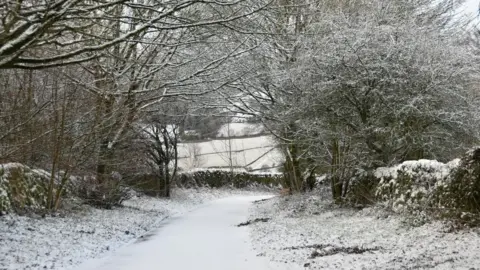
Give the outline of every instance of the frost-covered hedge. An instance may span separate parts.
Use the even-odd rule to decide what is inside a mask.
[[[19,163],[10,163],[6,164],[0,164],[0,212],[21,211],[32,209],[41,209],[45,207],[47,202],[47,187],[49,179],[49,175],[47,172],[40,170],[34,170],[26,166]]]
[[[458,166],[459,160],[455,160],[446,164],[433,160],[420,160],[416,161],[407,161],[394,167],[384,168],[379,168],[374,172],[374,176],[380,180],[375,190],[375,197],[380,201],[385,202],[395,211],[404,211],[421,210],[438,206],[436,202],[437,193],[445,187],[449,182],[449,178],[453,169]]]

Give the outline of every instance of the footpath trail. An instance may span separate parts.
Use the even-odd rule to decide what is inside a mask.
[[[269,262],[265,257],[258,256],[252,248],[247,227],[238,227],[237,224],[245,222],[249,216],[248,209],[253,201],[266,198],[269,196],[238,196],[215,201],[182,216],[170,218],[151,234],[140,238],[134,243],[103,259],[86,262],[77,269],[82,270],[159,270],[163,269],[174,270],[266,270],[270,269],[281,270],[295,269],[285,264]]]

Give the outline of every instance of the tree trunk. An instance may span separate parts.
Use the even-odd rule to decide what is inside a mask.
[[[335,202],[340,202],[342,194],[342,189],[343,185],[342,180],[339,174],[339,170],[341,157],[341,152],[339,143],[338,139],[333,139],[332,144],[332,149],[331,154],[332,152],[331,167],[331,177],[332,177],[331,181],[332,197]]]
[[[113,161],[113,150],[110,146],[109,148],[110,141],[109,139],[105,139],[100,143],[99,156],[96,172],[97,176],[97,181],[100,185],[106,182],[113,171],[112,165]]]
[[[165,186],[164,193],[165,197],[169,198],[170,196],[170,176],[169,165],[169,161],[167,161],[165,165]]]
[[[162,162],[158,162],[158,171],[157,184],[157,188],[156,193],[157,197],[159,197],[163,194],[160,193],[163,191],[162,188],[162,181],[163,183],[165,178],[164,175],[163,171],[164,169],[164,163]]]
[[[165,147],[165,174],[164,178],[165,180],[164,185],[165,183],[164,190],[164,196],[168,198],[169,196],[170,198],[170,175],[169,166],[171,158],[170,147],[170,136],[168,128],[169,127],[165,125],[162,129],[164,143]]]
[[[300,170],[300,163],[298,160],[298,154],[297,147],[294,142],[288,145],[286,150],[287,152],[285,167],[286,175],[285,173],[286,180],[288,183],[291,191],[301,191],[303,180],[302,174]]]

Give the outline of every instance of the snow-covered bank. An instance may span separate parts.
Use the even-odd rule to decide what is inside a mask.
[[[74,212],[62,217],[27,217],[12,215],[0,217],[0,270],[29,269],[69,269],[81,263],[87,259],[101,257],[107,252],[111,252],[154,229],[159,222],[170,216],[183,213],[193,209],[198,206],[218,198],[226,197],[235,194],[253,194],[253,192],[225,190],[199,189],[184,190],[178,189],[173,191],[172,199],[159,199],[143,196],[133,198],[124,203],[125,207],[108,210],[103,210],[82,206]]]
[[[279,197],[254,204],[251,209],[251,219],[260,218],[272,218],[267,222],[261,222],[250,225],[251,237],[257,253],[274,261],[287,262],[294,262],[308,269],[447,269],[480,269],[480,258],[477,253],[480,248],[480,229],[472,229],[456,232],[448,232],[448,227],[439,222],[430,223],[419,227],[412,227],[404,218],[384,211],[378,208],[366,208],[362,210],[344,209],[332,205],[329,200],[323,199],[314,194],[286,197]]]

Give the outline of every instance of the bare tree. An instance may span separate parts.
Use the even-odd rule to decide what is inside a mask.
[[[178,146],[179,126],[173,123],[165,124],[165,122],[155,120],[145,128],[143,132],[147,135],[145,150],[148,156],[158,181],[157,192],[157,196],[161,195],[166,197],[170,197],[171,185],[175,178],[178,166]]]
[[[232,176],[234,172],[234,168],[238,166],[238,161],[236,156],[238,152],[233,148],[236,148],[233,141],[234,133],[231,128],[231,124],[232,118],[230,117],[223,117],[225,123],[220,127],[221,133],[226,132],[220,136],[220,140],[214,140],[210,142],[210,143],[217,154],[227,165],[227,166]],[[220,144],[220,147],[215,146]]]
[[[191,169],[201,168],[203,166],[204,162],[204,161],[201,155],[201,148],[197,143],[193,142],[189,142],[187,143],[183,143],[183,147],[184,147],[186,153],[186,157],[182,157],[188,160],[185,162],[187,163],[187,167]]]
[[[85,62],[104,54],[106,49],[125,42],[134,40],[138,41],[138,36],[148,32],[153,29],[160,31],[169,31],[189,27],[194,28],[204,25],[227,24],[232,21],[252,14],[263,8],[262,4],[251,2],[251,9],[240,11],[236,8],[248,3],[244,1],[231,2],[227,1],[216,1],[172,0],[168,1],[150,0],[133,1],[129,0],[88,1],[74,0],[31,0],[23,1],[1,0],[0,5],[0,13],[3,17],[0,32],[0,68],[41,68]],[[118,35],[105,35],[105,29],[135,20],[136,26],[125,31]],[[195,10],[201,10],[206,14],[202,21],[193,19],[199,15],[191,12]],[[189,11],[194,17],[184,17],[185,11]],[[52,50],[56,52],[52,54],[47,52]],[[222,14],[214,12],[222,10]]]
[[[164,102],[179,97],[187,99],[221,90],[226,81],[238,79],[231,76],[219,76],[218,70],[230,60],[246,53],[252,49],[242,42],[230,44],[227,38],[230,30],[224,25],[251,14],[252,9],[231,9],[239,4],[225,5],[218,3],[206,3],[200,4],[194,1],[183,2],[173,1],[179,7],[174,13],[164,17],[162,23],[158,22],[147,31],[136,33],[135,39],[122,43],[117,43],[103,51],[103,55],[81,65],[90,76],[91,80],[79,80],[73,76],[70,79],[83,86],[85,90],[94,96],[97,101],[94,123],[98,144],[98,160],[96,168],[96,177],[100,185],[111,186],[109,178],[117,165],[115,149],[126,135],[132,131],[132,127],[140,118],[162,107]],[[108,14],[113,18],[127,18],[97,26],[104,36],[114,40],[129,33],[142,26],[149,17],[155,16],[155,11],[141,12],[130,6],[124,5],[110,9]],[[189,7],[194,4],[204,12],[198,15],[193,7]],[[138,15],[134,17],[127,15],[133,12]],[[219,15],[218,10],[224,11]]]
[[[4,14],[0,27],[0,74],[2,81],[0,149],[2,161],[19,161],[52,168],[52,184],[60,172],[91,174],[96,174],[96,187],[101,190],[104,185],[106,190],[119,184],[112,178],[113,172],[126,163],[120,163],[119,152],[132,138],[133,127],[165,106],[165,102],[179,97],[192,100],[200,96],[222,90],[225,84],[238,80],[242,75],[221,70],[228,63],[249,53],[256,46],[248,42],[251,36],[232,31],[238,22],[265,8],[270,3],[262,1],[243,0],[239,1],[145,0],[131,1],[127,0],[87,1],[70,0],[38,1],[29,0],[21,1],[0,0],[0,13]],[[95,193],[102,198],[111,193],[99,191]],[[82,153],[76,160],[75,153]]]

